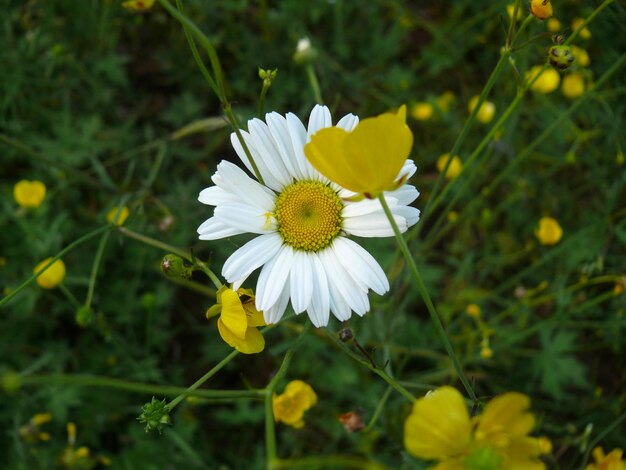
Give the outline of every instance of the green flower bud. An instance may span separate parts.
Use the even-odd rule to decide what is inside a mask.
[[[172,278],[188,278],[192,275],[193,267],[189,263],[179,256],[174,254],[166,254],[161,263],[161,268],[165,275]]]
[[[77,310],[75,319],[78,325],[82,327],[85,327],[90,324],[93,320],[93,313],[92,309],[88,306],[84,305]]]
[[[150,432],[156,430],[161,433],[164,425],[168,425],[171,421],[169,415],[170,410],[164,398],[161,402],[154,397],[153,396],[151,402],[147,403],[142,406],[142,414],[137,418],[140,423],[145,424],[145,431]]]
[[[5,371],[0,377],[0,388],[4,390],[7,394],[12,394],[16,392],[20,389],[22,382],[21,378],[19,374],[13,371]]]
[[[296,64],[304,64],[314,62],[317,58],[318,53],[316,49],[312,46],[309,38],[306,37],[299,40],[294,54],[293,59]]]
[[[559,44],[551,47],[549,51],[549,60],[551,65],[556,68],[563,70],[567,69],[575,60],[573,55],[569,46]]]
[[[271,69],[264,70],[266,69],[259,68],[258,72],[259,78],[263,79],[263,86],[266,87],[270,87],[273,81],[276,77],[278,69],[270,70]]]

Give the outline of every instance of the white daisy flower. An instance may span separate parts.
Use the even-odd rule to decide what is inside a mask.
[[[213,216],[197,228],[200,240],[214,240],[245,233],[254,233],[260,235],[235,251],[224,264],[221,275],[237,290],[255,270],[261,268],[256,288],[256,308],[264,313],[265,323],[272,324],[280,320],[289,302],[297,315],[306,311],[316,328],[327,325],[331,311],[340,321],[348,320],[353,312],[362,317],[370,308],[368,293],[370,289],[382,296],[390,289],[387,277],[378,263],[367,251],[349,237],[392,237],[393,230],[378,200],[367,199],[356,202],[348,200],[354,193],[331,182],[314,169],[305,157],[304,146],[318,130],[333,125],[328,107],[317,105],[311,113],[307,129],[292,112],[284,116],[274,112],[266,115],[266,122],[255,118],[248,122],[248,132],[241,132],[265,183],[263,184],[248,176],[241,168],[227,161],[220,162],[211,180],[216,184],[201,191],[198,201],[215,207]],[[403,232],[419,220],[419,210],[409,206],[419,195],[415,187],[406,184],[384,195],[398,225]],[[254,174],[252,167],[234,132],[230,140],[237,154],[249,171]],[[358,117],[348,113],[335,125],[351,132],[359,122]],[[415,174],[416,169],[413,160],[407,160],[398,176]]]

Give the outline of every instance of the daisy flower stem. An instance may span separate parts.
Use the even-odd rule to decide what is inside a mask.
[[[40,271],[36,274],[34,274],[17,288],[9,293],[9,294],[0,300],[0,308],[11,299],[33,282],[49,267],[55,262],[67,253],[71,251],[78,246],[104,232],[111,230],[113,227],[109,224],[108,224],[81,237],[70,244],[55,256],[51,258],[48,264]]]
[[[323,104],[323,100],[322,97],[319,83],[312,63],[308,63],[305,68],[306,72],[308,78],[317,104]]]
[[[240,353],[236,349],[227,356],[215,366],[182,393],[172,400],[168,405],[170,412],[183,400],[188,396],[189,396],[189,392],[193,392],[202,385],[209,379],[213,376]]]
[[[478,400],[470,384],[463,371],[439,316],[434,306],[419,272],[407,245],[398,227],[386,201],[382,193],[378,198],[389,221],[404,257],[410,268],[419,292],[426,305],[436,330],[441,338],[458,376],[472,401],[478,404]]]

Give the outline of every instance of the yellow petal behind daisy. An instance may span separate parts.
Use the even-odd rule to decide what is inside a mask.
[[[46,193],[46,187],[43,182],[36,180],[28,181],[30,180],[21,180],[13,186],[13,195],[16,202],[20,207],[29,208],[37,208],[43,203]]]
[[[65,277],[66,271],[65,265],[61,259],[57,259],[48,269],[38,276],[36,280],[39,286],[46,289],[53,289],[62,283]],[[53,258],[47,258],[41,262],[34,268],[33,273],[36,274],[40,272]]]

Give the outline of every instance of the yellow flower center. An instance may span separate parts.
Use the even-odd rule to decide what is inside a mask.
[[[315,252],[327,247],[339,233],[341,229],[341,212],[343,208],[343,203],[333,189],[318,181],[303,180],[295,182],[285,188],[277,198],[274,212],[278,225],[278,230],[285,242],[297,250]]]

